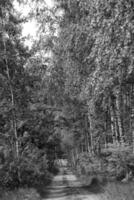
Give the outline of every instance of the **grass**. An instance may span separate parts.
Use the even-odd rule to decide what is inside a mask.
[[[21,189],[17,189],[13,191],[4,191],[2,192],[1,190],[0,199],[1,200],[41,200],[41,197],[40,196],[35,189],[31,188],[26,189],[20,188]]]
[[[80,181],[86,186],[82,188],[85,189],[90,193],[88,194],[94,194],[98,196],[98,199],[107,200],[134,200],[134,183],[133,181],[125,183],[123,183],[116,181],[104,183],[100,176],[93,180],[93,177],[89,176],[90,177],[86,176],[86,179],[83,175],[80,179]],[[0,191],[0,200],[41,200],[41,193],[37,190],[33,188],[21,188],[13,191]],[[95,181],[98,180],[98,182]]]
[[[78,178],[83,184],[84,185],[85,185],[84,189],[88,190],[89,194],[94,194],[98,196],[99,198],[97,199],[108,200],[134,200],[134,183],[133,181],[125,182],[127,183],[123,183],[116,181],[106,182],[104,181],[103,183],[103,179],[100,177],[99,176],[96,178],[89,176],[82,176]],[[97,183],[96,181],[97,179],[98,181]],[[95,181],[93,181],[94,179]]]
[[[105,188],[104,197],[106,198],[103,200],[134,200],[134,182],[122,183],[114,182],[112,183],[108,183]]]

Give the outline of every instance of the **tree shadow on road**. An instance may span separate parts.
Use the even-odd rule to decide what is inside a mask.
[[[88,191],[88,193],[98,194],[103,193],[104,193],[104,187],[100,185],[96,184],[98,185],[87,185],[80,187],[83,189],[87,191]]]
[[[41,187],[37,188],[37,190],[41,197],[47,199],[45,198],[50,198],[51,196],[51,199],[63,198],[68,196],[75,195],[79,195],[81,194],[83,190],[88,192],[86,193],[89,194],[95,194],[104,193],[104,189],[102,185],[100,183],[99,184],[95,178],[90,185],[81,185],[77,186],[75,182],[76,181],[72,181],[72,183],[73,187],[72,185],[71,187],[66,185],[67,186],[63,185],[63,182],[50,186],[49,186],[45,188],[46,187]]]

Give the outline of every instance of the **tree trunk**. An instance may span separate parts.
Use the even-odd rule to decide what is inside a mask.
[[[75,159],[74,150],[72,148],[71,155],[71,162],[73,169],[75,166]]]
[[[117,121],[117,118],[115,108],[115,99],[111,97],[110,98],[109,108],[110,110],[111,123],[111,127],[112,135],[113,143],[116,145],[118,145],[119,141],[118,140],[119,136],[118,132],[119,133]]]
[[[90,150],[89,138],[88,127],[88,119],[86,114],[85,117],[85,140],[86,150],[89,154]]]
[[[124,135],[123,128],[122,113],[123,115],[122,110],[122,106],[121,108],[122,102],[122,92],[120,88],[116,93],[116,111],[117,121],[119,129],[119,138],[120,144],[123,144],[124,142]]]
[[[131,124],[131,133],[132,137],[131,135],[132,141],[132,150],[134,154],[134,87],[132,83],[131,85],[131,94],[130,101],[130,105],[131,119],[130,118]]]
[[[112,134],[113,144],[116,144],[116,138],[115,125],[114,114],[112,106],[110,106],[110,110],[111,122],[111,128]]]
[[[19,146],[17,132],[17,126],[16,119],[15,106],[15,102],[14,97],[12,84],[9,71],[8,62],[7,55],[6,44],[6,40],[5,35],[3,30],[3,38],[4,54],[5,62],[7,77],[9,85],[10,94],[11,98],[12,112],[12,127],[14,132],[15,144],[15,152],[17,159],[19,156]],[[5,27],[4,20],[2,19],[3,28]]]
[[[94,147],[93,134],[93,122],[91,114],[89,112],[88,119],[89,117],[90,129],[90,140],[91,152],[93,155],[94,151]]]

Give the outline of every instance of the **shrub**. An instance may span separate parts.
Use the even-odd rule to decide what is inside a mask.
[[[1,198],[0,199],[3,200],[10,200],[8,199],[13,200],[41,200],[41,198],[39,194],[38,194],[36,190],[31,188],[32,189],[21,189],[20,187],[20,189],[12,191],[8,191],[4,192],[1,194]]]
[[[48,168],[46,155],[43,150],[40,150],[36,147],[31,145],[26,148],[25,149],[18,159],[13,159],[13,157],[7,158],[6,157],[6,161],[0,171],[0,175],[1,179],[0,178],[0,183],[2,187],[6,187],[13,188],[26,185],[27,186],[32,186],[40,184],[43,182],[46,183],[52,178],[50,173],[48,172]]]

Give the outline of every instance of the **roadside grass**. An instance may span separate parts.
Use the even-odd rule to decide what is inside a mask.
[[[7,191],[1,192],[0,196],[0,200],[41,200],[41,198],[39,194],[36,190],[37,189],[31,188],[26,188],[28,189],[19,188],[21,189],[17,189],[13,191]]]
[[[35,181],[35,184],[33,179],[33,186],[27,185],[23,186],[23,185],[17,188],[0,188],[0,200],[41,200],[42,198],[42,194],[44,195],[46,192],[46,186],[50,184],[52,180],[53,176],[52,173],[50,177],[50,175],[45,179],[43,179],[36,183]]]
[[[33,186],[27,186],[14,189],[10,189],[6,188],[4,189],[0,188],[0,200],[41,200],[42,198],[42,196],[46,196],[47,193],[46,186],[50,185],[53,175],[50,180],[39,182],[41,183]]]
[[[125,183],[124,183],[117,181],[110,181],[106,182],[103,177],[99,176],[95,177],[96,176],[86,176],[82,175],[84,176],[77,176],[78,178],[84,186],[83,188],[87,190],[90,194],[97,194],[99,198],[99,199],[106,200],[134,200],[134,181],[129,181]]]
[[[107,184],[104,189],[105,190],[104,195],[104,196],[103,200],[134,200],[134,182],[123,183],[115,182],[111,182],[107,183]]]

